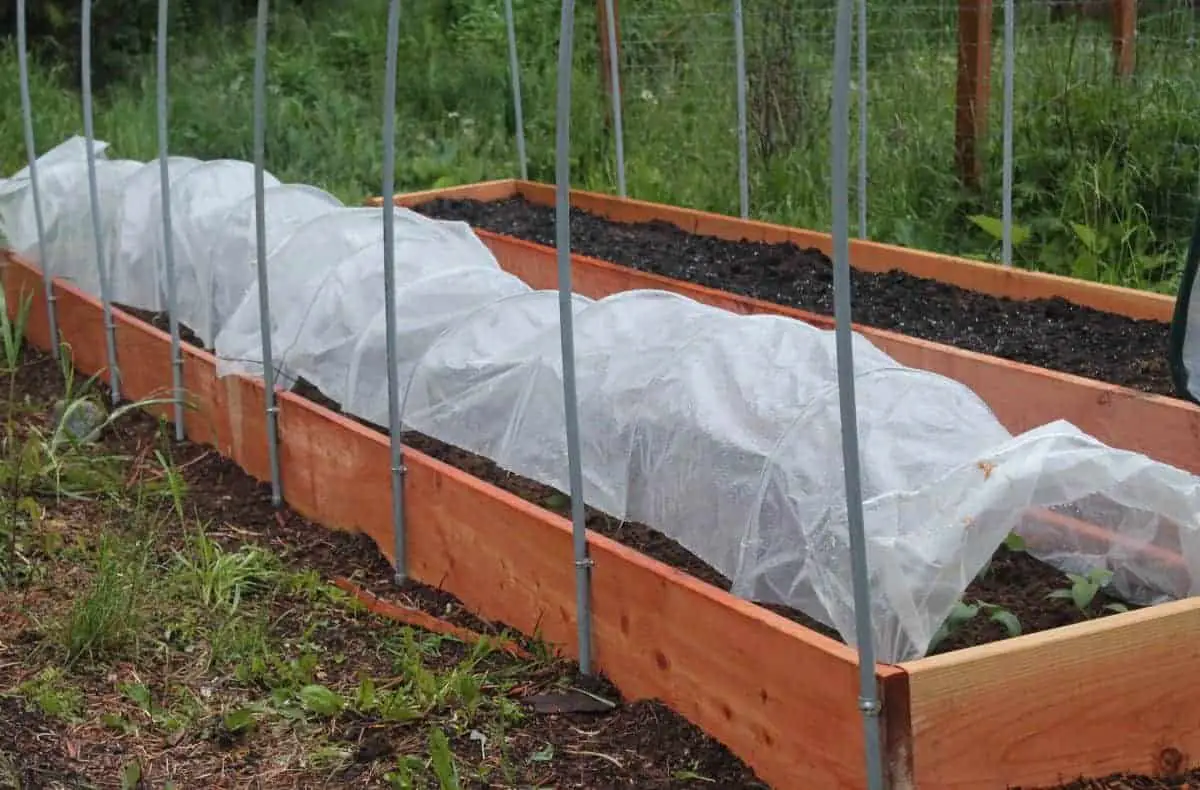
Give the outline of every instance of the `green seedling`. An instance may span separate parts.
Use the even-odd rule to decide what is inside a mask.
[[[244,546],[235,552],[226,551],[202,531],[193,536],[189,552],[175,554],[181,580],[204,607],[232,614],[238,610],[245,596],[268,585],[279,578],[278,562],[272,555],[259,548]]]
[[[1108,569],[1094,568],[1084,575],[1069,573],[1065,574],[1070,582],[1070,586],[1052,591],[1047,597],[1057,599],[1066,599],[1071,601],[1080,612],[1087,616],[1091,616],[1091,610],[1096,596],[1102,588],[1111,582],[1114,573]],[[1113,612],[1123,612],[1128,610],[1127,605],[1117,602],[1113,602],[1105,605],[1101,610]]]
[[[933,651],[939,644],[959,629],[982,614],[989,620],[1002,626],[1009,637],[1020,636],[1022,629],[1019,619],[1011,612],[1004,607],[980,601],[970,604],[960,600],[955,605],[932,639],[928,651]]]
[[[1026,544],[1023,538],[1015,532],[1010,532],[1003,541],[1002,548],[1011,553],[1020,553],[1026,551]],[[985,578],[992,566],[994,557],[987,560],[977,574],[977,578]]]

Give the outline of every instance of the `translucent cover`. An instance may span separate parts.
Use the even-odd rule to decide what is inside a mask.
[[[735,315],[664,291],[631,291],[598,300],[572,296],[586,501],[616,518],[642,522],[671,537],[731,579],[736,595],[798,609],[856,643],[833,334],[787,318]],[[1135,604],[1196,594],[1200,495],[1195,476],[1140,455],[1107,446],[1061,421],[1013,437],[974,393],[953,380],[900,365],[856,334],[855,359],[875,646],[884,662],[919,658],[963,591],[1010,532],[1024,536],[1031,553],[1064,570],[1110,569],[1117,592]],[[504,271],[468,227],[403,210],[342,207],[322,192],[270,182],[267,208],[272,342],[284,387],[304,377],[358,418],[387,425],[382,212],[395,214],[397,371],[401,384],[404,427],[490,458],[503,468],[563,491],[568,488],[557,292],[534,290]],[[246,163],[216,162],[192,167],[171,182],[178,249],[195,292],[221,295],[179,310],[214,336],[220,373],[261,374],[262,363],[250,168]],[[113,168],[109,193],[131,208],[105,213],[106,231],[120,240],[113,261],[144,261],[160,247],[153,220],[132,220],[156,201],[157,179]],[[72,140],[46,157],[43,197],[48,227],[67,228],[86,220],[87,204],[72,194],[81,149]],[[0,228],[27,251],[37,244],[23,180],[0,183]],[[87,249],[71,265],[84,283]],[[1164,560],[1167,551],[1184,556],[1183,566]]]

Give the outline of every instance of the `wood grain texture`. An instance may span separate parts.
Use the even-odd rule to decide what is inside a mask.
[[[1195,767],[1200,756],[1200,685],[1193,682],[1200,664],[1200,598],[1177,602],[902,664],[909,673],[913,758],[913,787],[924,790],[989,790],[1015,785],[1030,787],[1049,786],[1084,775],[1101,776],[1115,772],[1160,775]]]
[[[1200,474],[1200,407],[1178,399],[1154,395],[1082,377],[1062,373],[856,324],[853,328],[903,365],[935,372],[961,382],[986,401],[1006,428],[1016,434],[1058,419],[1066,420],[1111,446],[1146,454],[1160,461]],[[656,289],[674,292],[738,314],[764,313],[785,316],[827,329],[834,327],[833,318],[693,284],[579,255],[571,256],[574,291],[595,299],[633,289]],[[486,231],[475,230],[503,267],[535,288],[557,288],[556,260],[553,248]]]
[[[1137,22],[1137,0],[1111,0],[1111,9],[1112,45],[1114,74],[1119,78],[1129,77],[1134,73],[1135,65],[1136,32]]]
[[[961,180],[967,187],[978,188],[982,177],[984,152],[987,146],[989,104],[991,96],[991,76],[993,9],[992,0],[958,0],[957,72],[955,110],[955,164]]]
[[[588,535],[595,567],[593,583],[595,663],[630,699],[658,698],[723,742],[776,788],[836,788],[865,786],[864,760],[855,653],[847,647],[594,533]],[[407,450],[406,497],[410,572],[415,579],[447,589],[478,615],[542,637],[576,655],[574,577],[570,524],[564,519],[413,450]],[[393,558],[387,437],[286,392],[279,399],[283,495],[292,509],[325,526],[368,533],[385,556]],[[193,439],[210,443],[260,480],[267,476],[264,400],[261,382],[236,376],[216,379],[213,356],[188,348],[185,373],[193,408],[188,423]],[[162,393],[170,378],[168,336],[117,310],[119,360],[127,372],[126,395],[135,400]],[[78,370],[91,373],[105,367],[102,313],[95,300],[62,283],[56,287],[63,336],[71,345]],[[10,258],[5,268],[5,293],[32,292],[29,341],[45,349],[48,340],[40,276],[32,267]],[[877,671],[883,698],[894,701],[885,712],[890,744],[910,744],[904,671],[883,665]],[[897,749],[896,772],[908,775],[908,752]]]

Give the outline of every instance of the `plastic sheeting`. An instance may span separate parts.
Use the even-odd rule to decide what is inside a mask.
[[[798,609],[856,642],[841,454],[834,334],[779,316],[739,316],[661,291],[631,291],[599,300],[573,296],[586,500],[610,515],[655,527],[731,578],[736,595]],[[1200,493],[1194,476],[1135,453],[1110,448],[1061,421],[1013,437],[974,393],[951,379],[903,367],[856,334],[856,373],[876,647],[883,662],[919,658],[956,601],[1011,530],[1024,536],[1033,553],[1065,570],[1112,569],[1117,592],[1136,604],[1195,594]],[[568,487],[556,292],[534,290],[504,271],[467,226],[396,209],[397,351],[405,427],[492,459],[505,469],[565,491]],[[273,185],[268,203],[271,333],[284,387],[305,378],[354,415],[383,426],[387,413],[382,218],[385,209],[341,208],[317,191]],[[171,184],[179,269],[200,292],[220,292],[207,313],[222,373],[262,373],[258,304],[248,164],[225,162],[194,166]],[[124,253],[113,261],[156,261],[161,243],[141,214],[157,184],[132,175],[107,194],[138,210],[105,212],[106,231]],[[54,228],[79,223],[87,208],[60,193],[83,168],[81,157],[61,151],[43,192]],[[0,228],[32,251],[26,192],[19,181],[0,184]],[[1117,531],[1125,541],[1101,541],[1060,526],[1072,518]],[[1186,568],[1163,564],[1153,549],[1182,553]],[[182,305],[181,313],[203,323],[205,311]]]

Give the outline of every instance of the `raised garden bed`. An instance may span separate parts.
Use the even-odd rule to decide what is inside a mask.
[[[1174,394],[1166,361],[1167,327],[1174,301],[1169,297],[1019,270],[1004,273],[993,265],[856,240],[851,250],[855,319],[862,324],[1005,359],[1160,394]],[[572,193],[572,249],[584,255],[681,280],[824,315],[833,315],[833,288],[828,236],[591,193]],[[556,236],[552,186],[513,181],[509,195],[497,198],[493,184],[403,196],[401,202],[431,217],[467,221],[474,227],[552,246]]]
[[[1199,692],[1176,688],[1164,679],[1195,670],[1197,658],[1178,636],[1195,628],[1199,609],[1190,599],[876,670],[885,702],[888,764],[896,787],[1050,786],[1069,776],[1131,769],[1149,774],[1181,770],[1200,743],[1196,715]],[[854,653],[835,641],[735,598],[601,536],[593,536],[597,663],[627,695],[662,699],[725,743],[776,787],[862,786],[861,725],[857,714]],[[479,613],[573,649],[574,627],[569,527],[563,519],[414,451],[408,457],[411,570],[418,579],[440,585]],[[285,497],[298,511],[328,526],[367,532],[386,556],[391,546],[386,439],[292,393],[281,397],[280,431]],[[212,356],[188,347],[185,383],[198,408],[188,415],[189,436],[215,446],[260,480],[267,471],[261,383],[238,377],[215,379]],[[127,395],[136,398],[163,391],[170,377],[167,337],[141,321],[118,312],[118,347]],[[104,367],[102,319],[95,300],[60,284],[61,327],[82,371]],[[41,292],[39,275],[23,263],[11,262],[5,279],[9,295]],[[44,306],[36,299],[30,326],[34,341],[45,344]],[[1127,720],[1141,723],[1138,732],[1122,727]]]
[[[1200,407],[1170,395],[1164,345],[1174,300],[1164,296],[861,241],[852,241],[851,252],[855,272],[857,330],[897,361],[956,379],[980,395],[1010,431],[1019,432],[1063,418],[1108,444],[1135,451],[1200,474],[1200,441],[1180,441],[1181,436],[1200,438]],[[828,310],[832,292],[827,235],[584,192],[573,192],[574,288],[593,299],[637,287],[670,290],[735,312],[781,314],[824,327],[833,326]],[[398,196],[397,202],[435,216],[468,220],[506,269],[538,288],[557,287],[552,249],[541,242],[553,243],[553,189],[545,185],[516,181],[501,181]],[[798,294],[807,294],[813,311],[790,306],[780,292],[780,273],[755,286],[755,278],[769,260],[780,260]],[[1108,377],[1146,386],[1153,392],[1087,376],[1101,374],[1098,368],[1073,368],[1065,356],[1089,360],[1092,366],[1121,357],[1127,376]],[[1021,362],[1000,358],[1010,337],[1054,337],[1053,342],[1036,342],[1041,351]],[[709,270],[704,251],[714,247],[725,251],[724,262],[741,272],[731,284]],[[914,337],[922,327],[932,336],[952,340],[955,344]],[[865,292],[894,293],[884,306]],[[732,292],[742,290],[768,295],[774,301]],[[680,272],[683,279],[668,278],[656,270]],[[609,254],[609,261],[591,256],[591,252]],[[1055,352],[1061,365],[1046,357]]]

